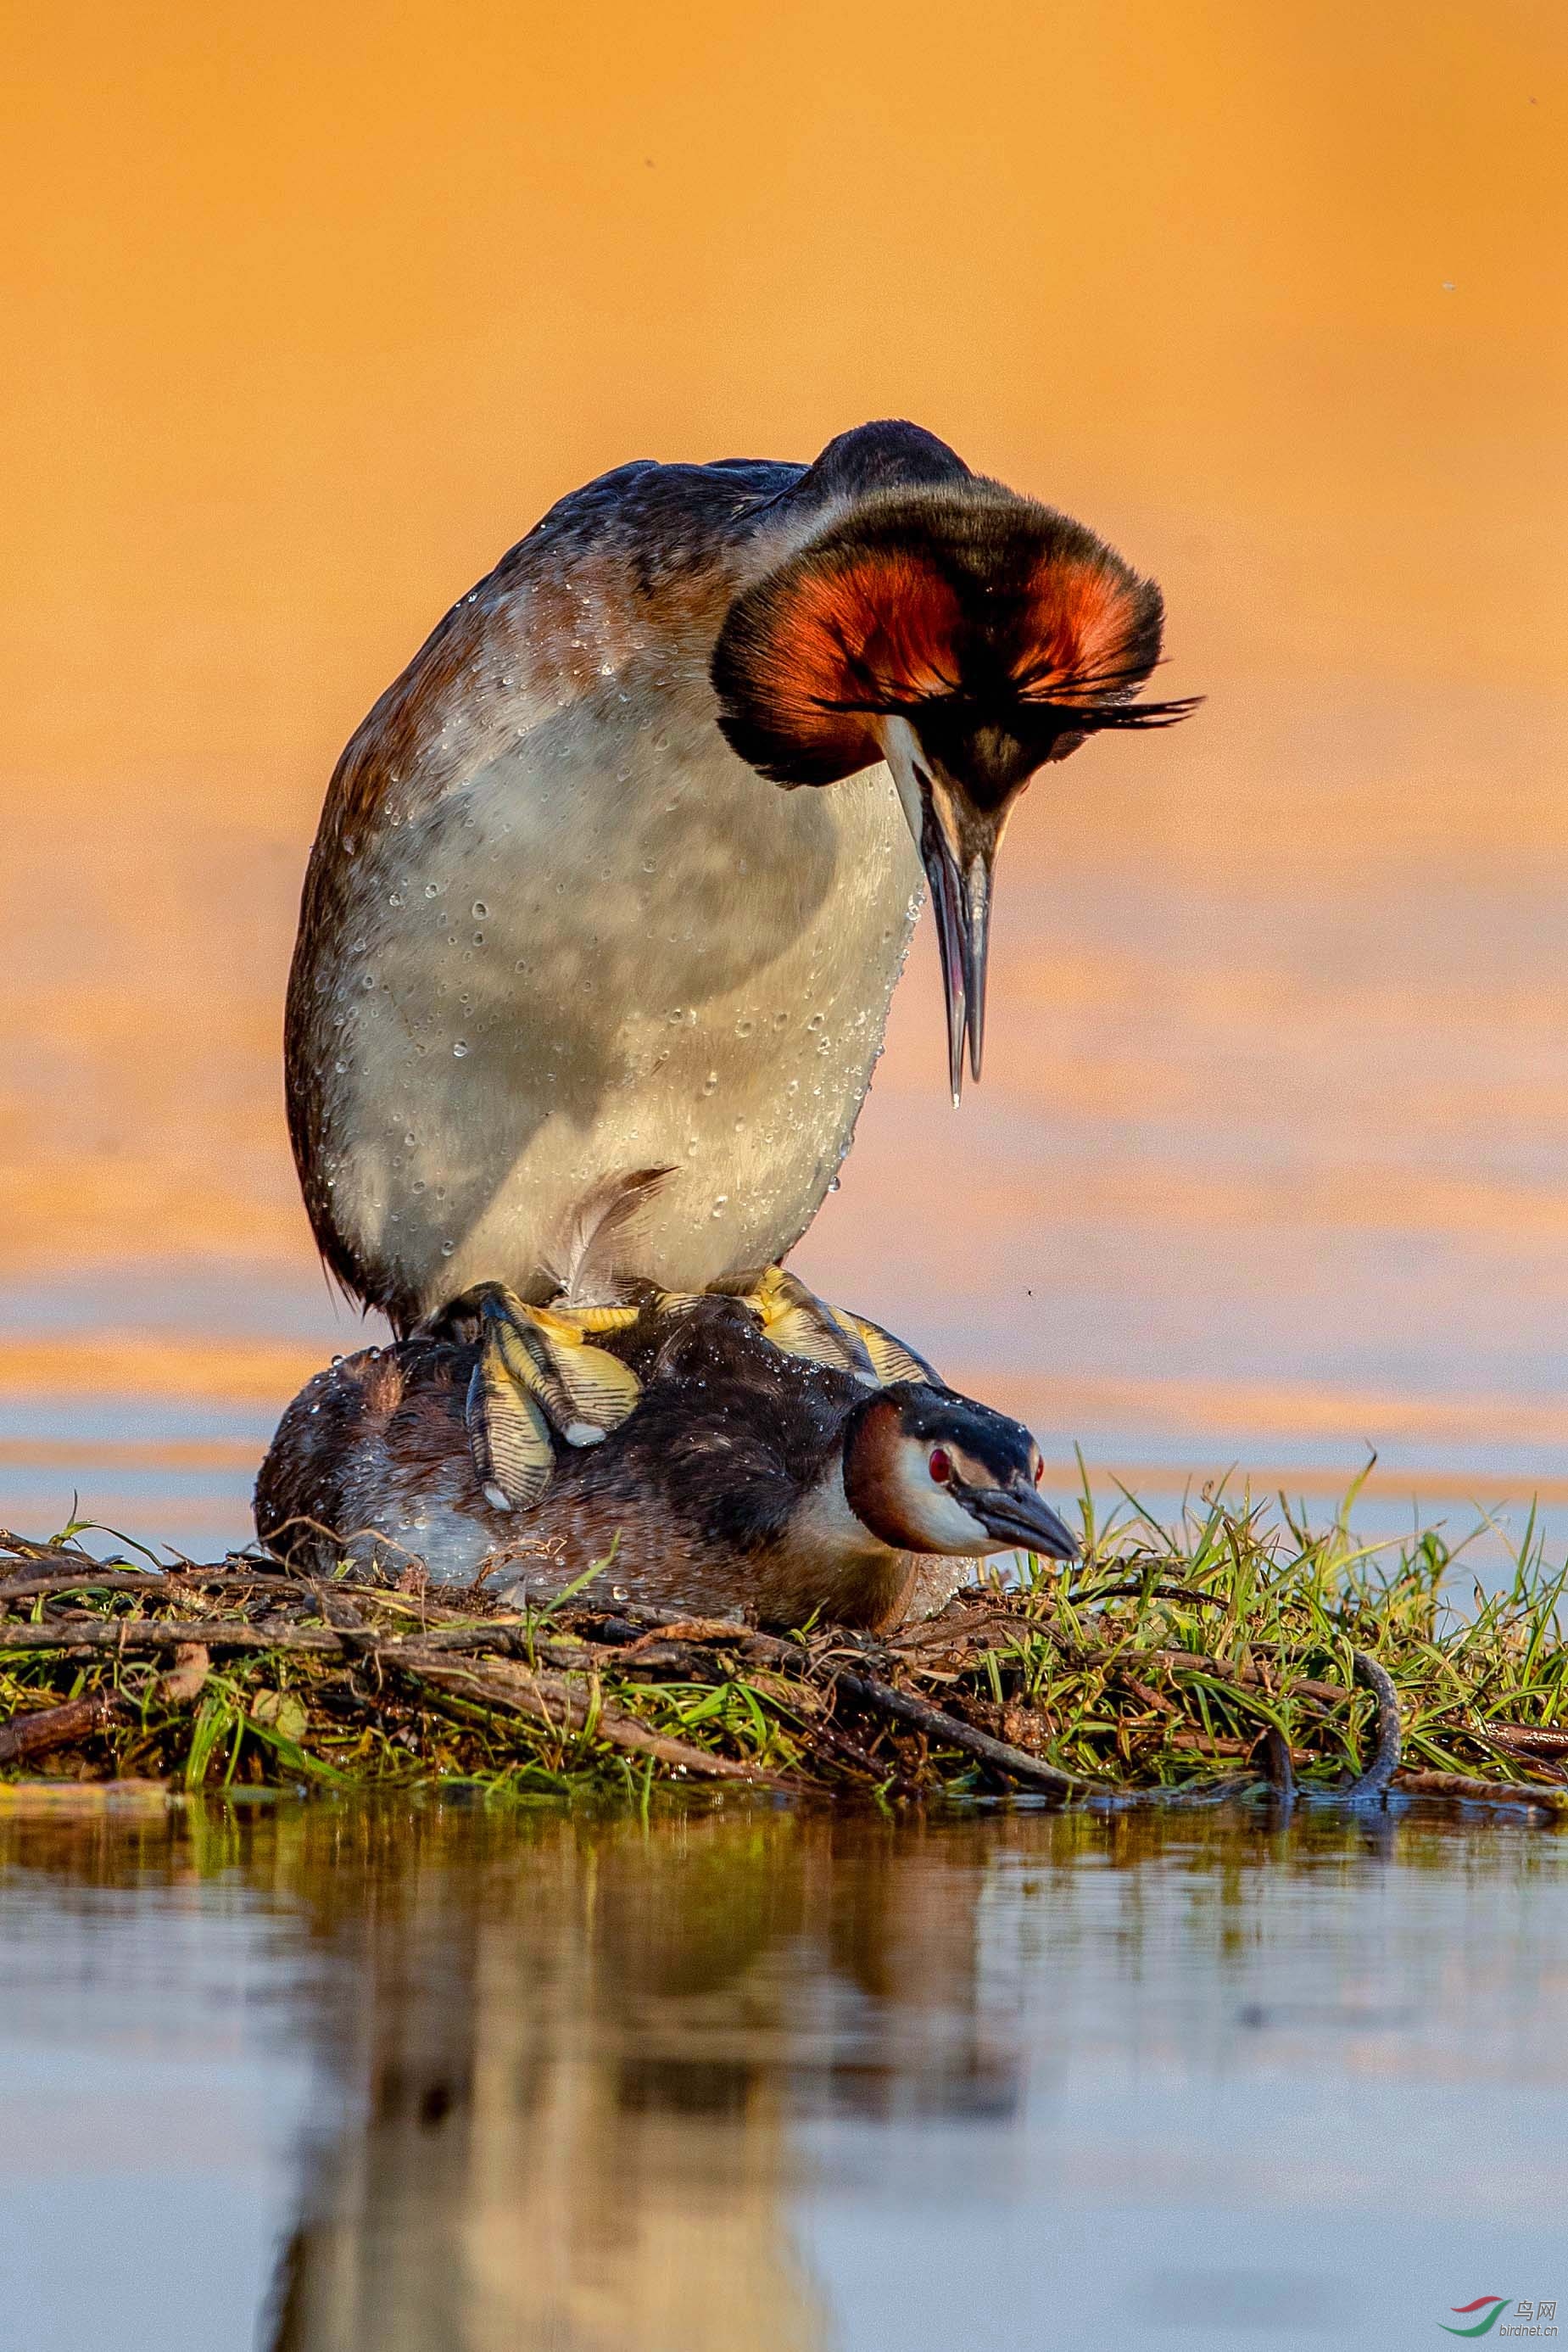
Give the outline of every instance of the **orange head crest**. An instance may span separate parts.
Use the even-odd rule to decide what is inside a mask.
[[[873,492],[737,599],[719,635],[711,665],[720,725],[732,748],[765,776],[788,786],[829,784],[885,759],[891,767],[930,881],[946,975],[953,1090],[958,1096],[966,1040],[973,1074],[979,1072],[992,864],[1011,807],[1035,771],[1076,751],[1092,733],[1169,726],[1195,707],[1191,700],[1140,703],[1133,699],[1160,657],[1163,604],[1159,591],[1080,523],[969,476],[958,481]]]

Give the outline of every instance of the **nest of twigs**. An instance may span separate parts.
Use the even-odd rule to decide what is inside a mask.
[[[600,1576],[556,1604],[521,1613],[410,1571],[396,1584],[301,1577],[263,1555],[152,1568],[0,1534],[0,1781],[136,1780],[186,1790],[283,1785],[341,1790],[436,1780],[500,1791],[643,1793],[663,1780],[896,1800],[1022,1791],[1071,1804],[1167,1805],[1238,1799],[1369,1805],[1397,1792],[1528,1808],[1539,1822],[1568,1813],[1568,1664],[1557,1611],[1565,1580],[1521,1564],[1511,1590],[1458,1611],[1445,1598],[1450,1559],[1431,1535],[1381,1568],[1338,1526],[1323,1538],[1218,1504],[1154,1549],[1146,1523],[1108,1537],[1086,1524],[1085,1559],[1070,1571],[1034,1562],[1021,1581],[962,1593],[936,1618],[880,1641],[821,1625],[786,1634],[626,1604]]]

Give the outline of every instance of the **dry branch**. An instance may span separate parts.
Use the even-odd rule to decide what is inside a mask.
[[[937,1618],[883,1642],[829,1626],[785,1638],[739,1622],[584,1597],[533,1613],[502,1610],[473,1590],[304,1577],[246,1557],[162,1571],[94,1560],[68,1547],[0,1543],[0,1768],[47,1756],[57,1773],[404,1782],[422,1774],[560,1787],[658,1774],[793,1791],[881,1786],[902,1796],[987,1786],[1112,1807],[1203,1803],[1249,1791],[1260,1801],[1367,1804],[1398,1791],[1526,1806],[1531,1819],[1568,1817],[1568,1790],[1500,1777],[1535,1758],[1544,1773],[1568,1747],[1568,1674],[1547,1588],[1488,1605],[1476,1626],[1438,1629],[1427,1559],[1377,1589],[1323,1554],[1276,1565],[1230,1522],[1224,1539],[1183,1559],[1101,1553],[1084,1583],[962,1595]],[[1373,1696],[1375,1720],[1366,1744],[1358,1685]],[[1401,1748],[1412,1746],[1435,1770],[1401,1769]],[[1360,1739],[1364,1769],[1345,1777],[1346,1748]]]
[[[705,1777],[772,1787],[783,1786],[778,1777],[655,1733],[632,1717],[601,1705],[593,1711],[590,1696],[558,1676],[531,1675],[525,1678],[515,1670],[443,1666],[404,1654],[398,1660],[401,1670],[453,1695],[528,1716],[556,1733],[581,1733],[591,1723],[594,1736],[628,1753],[650,1757],[676,1770]]]

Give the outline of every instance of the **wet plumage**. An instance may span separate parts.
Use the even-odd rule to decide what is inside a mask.
[[[807,1227],[849,1146],[918,904],[922,862],[935,885],[956,1076],[965,1045],[977,1070],[992,862],[1008,814],[1029,774],[1099,728],[1159,723],[1183,708],[1130,702],[1159,648],[1159,594],[1081,526],[972,473],[950,449],[913,425],[875,425],[839,437],[814,464],[630,465],[562,500],[444,620],[351,740],[333,781],[307,882],[288,1005],[290,1129],[316,1236],[339,1278],[406,1331],[475,1282],[500,1281],[528,1301],[550,1297],[549,1255],[581,1197],[641,1168],[673,1171],[638,1225],[639,1271],[667,1288],[699,1291],[778,1262]]]
[[[499,1588],[544,1599],[606,1558],[601,1585],[628,1597],[794,1626],[815,1615],[876,1628],[936,1605],[970,1574],[973,1558],[1024,1545],[1064,1552],[1071,1541],[1036,1493],[1039,1453],[1019,1424],[925,1381],[877,1389],[838,1367],[783,1352],[737,1301],[709,1298],[674,1317],[658,1311],[608,1341],[642,1383],[636,1409],[598,1444],[559,1448],[554,1476],[531,1510],[500,1511],[484,1495],[469,1448],[465,1402],[479,1352],[470,1341],[423,1338],[350,1359],[317,1377],[286,1413],[258,1482],[256,1515],[265,1539],[321,1567],[343,1556],[394,1571],[416,1559],[443,1581],[488,1576]]]

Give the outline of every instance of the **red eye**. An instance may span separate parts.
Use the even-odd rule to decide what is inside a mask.
[[[928,1467],[932,1479],[938,1483],[946,1483],[953,1475],[953,1465],[951,1458],[946,1450],[939,1446],[934,1448],[929,1457]]]
[[[1037,1453],[1035,1456],[1032,1475],[1034,1483],[1037,1486],[1042,1482],[1045,1473],[1044,1458]]]

